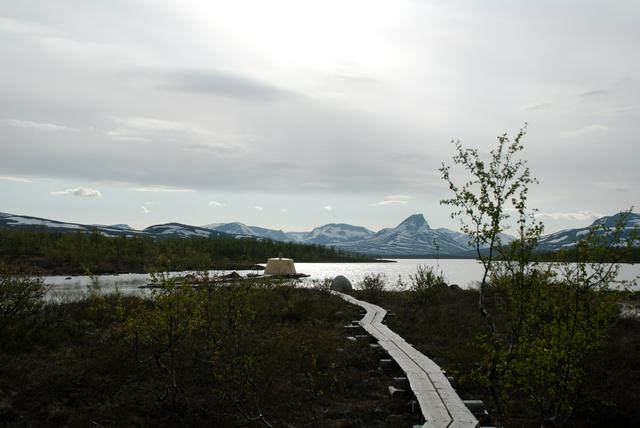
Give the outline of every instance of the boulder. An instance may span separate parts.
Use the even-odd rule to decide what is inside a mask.
[[[341,275],[338,275],[332,280],[330,288],[332,290],[342,292],[348,292],[352,291],[353,288],[351,282],[345,277]]]
[[[236,279],[241,277],[242,276],[235,271],[232,272],[226,275],[223,275],[222,278],[229,279]]]

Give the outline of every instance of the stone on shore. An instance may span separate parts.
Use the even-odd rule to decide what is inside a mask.
[[[330,288],[332,290],[342,292],[348,292],[352,291],[353,288],[351,282],[345,277],[341,275],[338,275],[332,280]]]

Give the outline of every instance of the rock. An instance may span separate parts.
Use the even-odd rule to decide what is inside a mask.
[[[342,292],[347,292],[352,291],[353,288],[351,282],[345,277],[341,275],[338,275],[332,280],[330,288],[332,290]]]
[[[242,276],[235,271],[232,272],[226,275],[223,275],[222,278],[229,279],[234,279],[239,278]]]

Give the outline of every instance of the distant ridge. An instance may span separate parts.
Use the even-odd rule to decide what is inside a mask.
[[[475,257],[475,253],[468,243],[469,237],[463,233],[444,228],[432,229],[423,214],[412,214],[395,227],[374,232],[366,228],[343,223],[332,223],[317,227],[308,232],[289,232],[247,225],[237,222],[212,224],[204,226],[195,226],[178,223],[169,223],[150,226],[142,230],[136,230],[125,224],[118,224],[109,226],[69,223],[29,216],[0,213],[0,228],[35,229],[67,233],[69,232],[100,233],[106,236],[145,236],[158,239],[175,237],[182,238],[230,236],[237,238],[251,238],[329,246],[352,252],[375,256],[390,257],[414,256],[419,257]],[[555,251],[572,247],[589,232],[589,227],[559,231],[542,237],[539,242],[539,249],[543,251]],[[629,237],[631,230],[640,227],[640,215],[632,213],[628,215],[622,237]],[[593,224],[610,228],[616,224],[622,214],[619,213],[594,220]],[[516,238],[502,234],[502,242],[506,243]]]
[[[618,213],[613,215],[602,217],[597,219],[588,227],[562,230],[542,237],[539,242],[538,249],[542,251],[547,251],[552,252],[573,247],[582,239],[588,235],[591,227],[598,226],[604,228],[600,233],[604,232],[608,229],[616,227],[622,216],[625,215],[625,221],[620,236],[621,239],[626,239],[630,237],[632,231],[636,230],[640,231],[640,215],[635,213]]]
[[[45,230],[55,232],[67,233],[72,232],[92,233],[97,232],[105,236],[110,236],[114,237],[119,236],[145,236],[155,238],[182,237],[180,238],[223,236],[230,236],[221,232],[204,228],[176,223],[170,223],[151,226],[141,231],[132,229],[129,225],[119,224],[110,226],[98,225],[88,225],[76,223],[70,223],[36,217],[4,213],[0,213],[0,227],[4,228]]]

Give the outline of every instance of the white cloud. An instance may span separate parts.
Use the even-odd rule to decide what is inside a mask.
[[[38,130],[39,131],[47,131],[51,132],[66,131],[74,131],[77,129],[57,124],[40,122],[31,121],[14,119],[6,119],[5,122],[10,126],[17,128]]]
[[[536,217],[546,218],[554,220],[576,220],[580,221],[597,219],[604,216],[604,214],[596,212],[586,211],[579,211],[577,212],[558,212],[546,213],[542,212],[536,214]]]
[[[289,211],[285,208],[282,208],[280,211],[283,213],[285,213]]]
[[[333,209],[333,207],[329,205],[325,206],[324,205],[324,210],[328,211],[332,211]]]
[[[383,200],[373,204],[371,205],[376,206],[392,206],[405,205],[409,202],[405,200]]]
[[[143,205],[142,207],[141,205],[141,209],[143,214],[148,214],[152,212],[147,208],[147,207]]]
[[[606,126],[598,124],[592,124],[578,129],[566,131],[562,132],[561,135],[566,138],[575,138],[584,137],[589,135],[603,133],[609,131],[609,128]]]
[[[195,192],[194,189],[183,188],[168,186],[147,186],[145,187],[141,187],[132,189],[133,191],[142,192],[165,193],[180,193]]]
[[[95,197],[99,198],[102,197],[101,192],[95,189],[79,187],[78,188],[62,190],[63,191],[56,191],[50,192],[51,195],[56,196],[69,196],[69,195],[81,197]]]
[[[255,209],[257,211],[261,212],[263,211],[263,207],[259,206],[254,206],[253,209]]]
[[[152,118],[138,117],[130,118],[113,118],[118,126],[114,129],[107,132],[107,135],[119,139],[137,139],[146,140],[148,136],[160,134],[181,134],[206,135],[210,133],[206,129],[186,123]]]
[[[393,206],[406,205],[411,198],[410,196],[401,194],[395,195],[389,195],[384,197],[384,200],[375,203],[369,204],[372,206]]]
[[[10,176],[0,176],[0,180],[10,181],[17,182],[27,183],[31,183],[35,182],[33,180],[20,177]]]
[[[208,203],[209,208],[210,207],[225,207],[226,205],[227,204],[217,201],[213,200]]]

